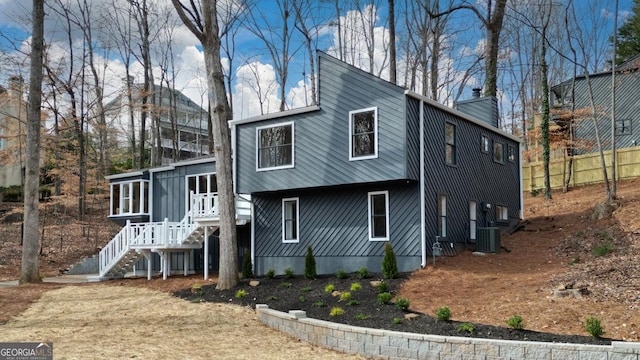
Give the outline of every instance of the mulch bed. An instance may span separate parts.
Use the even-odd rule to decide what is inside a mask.
[[[361,279],[354,272],[345,279],[340,279],[333,275],[321,276],[311,281],[301,276],[287,278],[280,276],[273,278],[258,278],[259,286],[249,286],[249,280],[243,280],[232,290],[215,290],[215,284],[204,285],[199,289],[188,289],[177,291],[176,296],[191,301],[230,303],[255,308],[255,304],[267,304],[272,309],[287,312],[291,310],[306,310],[307,317],[356,326],[414,333],[510,340],[584,344],[610,345],[613,339],[574,335],[563,335],[525,330],[517,330],[510,328],[471,323],[463,323],[472,325],[472,332],[460,329],[461,322],[451,321],[440,321],[431,315],[411,311],[411,306],[406,312],[394,306],[395,296],[401,285],[407,278],[407,274],[400,274],[399,279],[385,279],[394,298],[390,304],[379,304],[378,299],[378,289],[371,285],[371,281],[381,280],[380,274],[375,274],[365,279]],[[325,291],[327,285],[333,285],[338,293],[351,292],[350,300],[341,300],[338,294]],[[339,307],[344,311],[342,315],[334,316],[329,315],[334,307]],[[360,283],[361,289],[350,291],[353,283]],[[409,314],[419,315],[412,319],[404,318]],[[245,295],[241,297],[235,295],[244,290]]]

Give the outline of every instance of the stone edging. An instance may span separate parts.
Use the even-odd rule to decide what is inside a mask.
[[[487,360],[502,359],[569,360],[640,360],[640,343],[630,342],[614,342],[610,345],[589,345],[501,340],[417,334],[359,327],[319,320],[306,317],[306,312],[299,310],[293,310],[286,313],[270,309],[266,304],[257,304],[256,309],[259,320],[267,326],[313,344],[348,353],[359,354],[368,358],[399,359],[483,359]]]

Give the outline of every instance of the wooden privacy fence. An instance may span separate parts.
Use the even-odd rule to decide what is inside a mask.
[[[594,183],[603,182],[603,177],[599,153],[588,154],[575,156],[573,160],[573,167],[570,182],[571,187]],[[640,147],[632,147],[617,150],[616,167],[617,180],[640,177]],[[539,162],[523,163],[523,187],[525,191],[530,191],[544,188],[544,178],[543,161],[537,161]],[[551,160],[549,166],[551,188],[562,188],[564,180],[569,169],[569,158],[557,158]],[[604,151],[608,177],[611,178],[611,151]]]

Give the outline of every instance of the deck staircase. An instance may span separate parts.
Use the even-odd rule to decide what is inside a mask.
[[[160,222],[134,223],[128,222],[100,252],[99,257],[99,279],[103,279],[123,277],[126,273],[132,270],[134,265],[144,257],[150,260],[151,253],[155,252],[164,257],[166,253],[180,251],[185,252],[201,248],[205,238],[205,227],[209,227],[211,234],[218,227],[220,218],[217,194],[195,194],[191,193],[191,208],[180,222],[171,222],[166,219]],[[250,200],[245,197],[236,197],[236,224],[243,224],[251,220],[251,207]],[[166,277],[165,269],[162,270]],[[164,266],[168,266],[163,262]]]

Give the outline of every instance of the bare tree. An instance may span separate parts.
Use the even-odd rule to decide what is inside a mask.
[[[212,119],[213,140],[215,144],[214,151],[216,159],[216,174],[220,213],[219,239],[220,243],[220,261],[217,289],[228,289],[234,287],[238,282],[237,241],[233,184],[230,133],[228,124],[231,114],[226,94],[223,71],[220,56],[220,42],[217,11],[217,1],[207,1],[198,6],[192,1],[189,6],[182,3],[178,0],[171,0],[183,23],[199,40],[203,47],[209,91],[209,106]]]
[[[390,83],[397,84],[396,76],[397,71],[396,48],[396,41],[395,18],[395,0],[388,0],[389,22],[389,41],[390,63]]]
[[[40,157],[41,105],[43,71],[44,37],[44,0],[33,0],[32,25],[30,76],[28,103],[27,137],[26,146],[26,169],[24,191],[24,212],[22,262],[20,283],[36,283],[42,281],[40,277],[38,256],[39,224],[39,209]]]
[[[317,2],[305,0],[293,0],[292,5],[295,11],[296,20],[295,23],[295,28],[301,33],[303,37],[309,63],[310,74],[309,75],[309,82],[311,89],[311,105],[317,104],[315,65],[315,59],[314,48],[317,47],[317,36],[320,26],[321,25],[315,23],[307,24],[307,22],[317,19],[316,13],[318,12]],[[305,101],[307,98],[305,92]],[[303,72],[303,78],[305,75]]]

